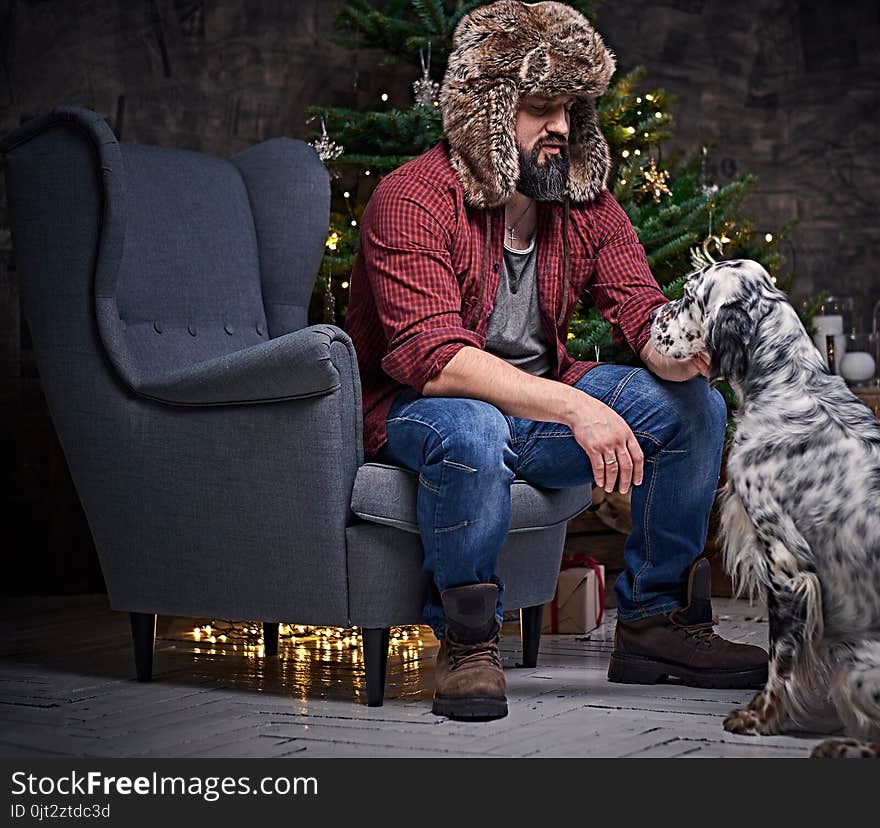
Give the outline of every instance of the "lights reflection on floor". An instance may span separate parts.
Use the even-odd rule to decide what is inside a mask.
[[[180,661],[179,668],[224,685],[300,699],[303,703],[317,699],[346,699],[366,702],[366,693],[361,634],[358,628],[313,627],[291,624],[279,624],[278,655],[266,657],[262,623],[215,620],[205,621],[171,618],[167,628],[157,632],[158,661],[166,663],[172,652],[189,656],[187,665]],[[428,626],[409,625],[391,628],[385,698],[430,695],[434,658],[439,644]]]

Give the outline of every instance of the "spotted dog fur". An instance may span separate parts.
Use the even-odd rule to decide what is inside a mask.
[[[736,586],[736,594],[764,592],[769,614],[770,660],[768,682],[745,709],[732,712],[723,725],[733,733],[770,734],[793,728],[842,728],[849,738],[827,740],[815,749],[813,756],[880,756],[880,424],[838,376],[830,374],[795,312],[760,264],[747,260],[718,262],[691,275],[684,287],[684,296],[654,311],[651,342],[660,353],[684,360],[706,349],[710,354],[710,381],[726,378],[737,396],[736,429],[728,460],[728,481],[721,495],[725,565]]]

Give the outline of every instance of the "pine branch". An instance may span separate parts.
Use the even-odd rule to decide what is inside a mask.
[[[662,291],[669,300],[679,299],[683,294],[683,288],[684,284],[688,279],[692,273],[688,273],[678,277],[662,288]]]
[[[344,145],[347,156],[376,155],[417,155],[434,145],[442,133],[442,128],[439,111],[433,108],[417,107],[408,110],[392,109],[383,112],[373,111],[362,112],[332,107],[310,107],[308,111],[324,118],[328,131],[336,142]]]
[[[427,30],[433,34],[444,35],[448,33],[449,22],[446,17],[445,11],[441,0],[412,0],[412,6]]]
[[[652,269],[659,262],[671,258],[687,250],[699,240],[699,235],[691,230],[664,245],[652,253],[647,255],[648,263]]]

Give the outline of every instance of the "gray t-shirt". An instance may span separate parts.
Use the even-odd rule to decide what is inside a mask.
[[[530,373],[543,376],[551,372],[552,366],[550,350],[541,322],[538,299],[536,266],[537,246],[534,236],[528,250],[517,250],[504,246],[503,266],[492,312],[488,321],[485,350]]]

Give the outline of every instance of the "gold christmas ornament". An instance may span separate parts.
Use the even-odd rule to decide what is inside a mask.
[[[642,176],[644,180],[643,190],[651,194],[656,204],[659,203],[663,194],[671,195],[671,191],[665,183],[669,177],[669,172],[665,170],[658,170],[653,157],[649,159],[648,169],[642,169]]]
[[[718,262],[709,251],[710,245],[714,245],[716,250],[719,255],[723,255],[724,237],[719,238],[717,235],[708,235],[700,247],[695,246],[690,249],[690,258],[693,269],[698,270]]]

